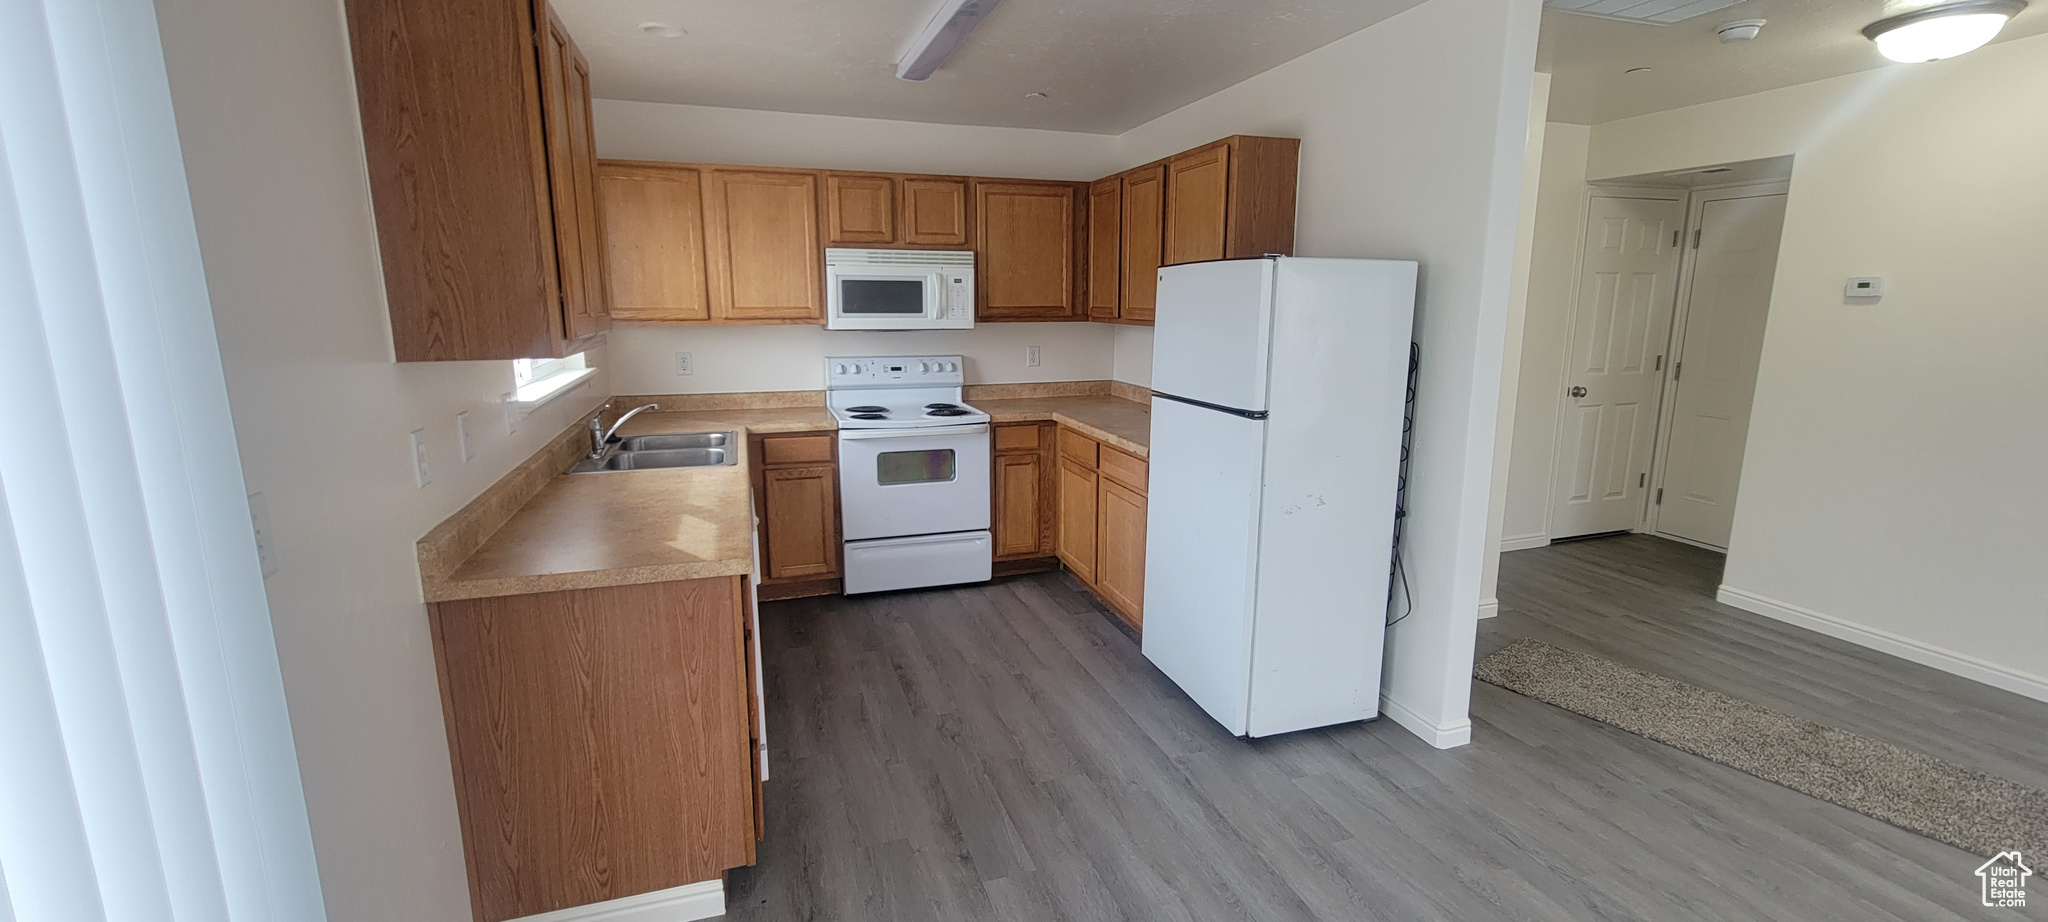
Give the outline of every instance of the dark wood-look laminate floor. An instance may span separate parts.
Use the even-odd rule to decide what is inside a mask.
[[[735,920],[1544,920],[1633,919],[1908,920],[2048,918],[2041,908],[1996,911],[1978,906],[1975,856],[1490,685],[1474,686],[1474,744],[1439,752],[1385,720],[1247,742],[1228,736],[1143,659],[1134,640],[1063,574],[1038,574],[976,587],[774,603],[762,609],[772,768],[759,864],[730,875],[727,912]],[[1581,649],[2039,785],[2048,762],[2048,707],[1713,603],[1719,556],[1656,539],[1629,536],[1508,554],[1502,570],[1503,616],[1481,624],[1481,655],[1522,635]]]

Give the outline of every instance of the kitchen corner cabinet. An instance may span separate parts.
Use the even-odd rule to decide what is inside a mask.
[[[1148,462],[1065,427],[1058,427],[1057,535],[1058,558],[1108,607],[1134,629],[1142,629],[1147,509]]]
[[[823,321],[822,248],[818,218],[818,174],[807,171],[781,171],[713,168],[702,171],[709,296],[714,321],[816,323]]]
[[[994,560],[1001,561],[1042,558],[1054,555],[1055,492],[1057,488],[1053,447],[1055,427],[1050,423],[1028,422],[995,424],[992,434],[992,518],[994,537]]]
[[[1082,285],[1077,274],[1077,260],[1083,240],[1078,225],[1082,188],[1070,182],[974,181],[976,275],[979,289],[977,319],[983,321],[1052,321],[1082,319],[1078,296]]]
[[[1123,177],[1117,176],[1100,180],[1090,185],[1088,196],[1088,276],[1086,312],[1090,320],[1113,320],[1119,318],[1121,299],[1121,260]]]
[[[1122,287],[1119,320],[1138,323],[1151,323],[1155,315],[1158,269],[1162,264],[1162,219],[1165,203],[1165,168],[1159,164],[1134,170],[1124,175],[1121,232]]]
[[[782,584],[835,580],[841,576],[842,537],[838,520],[836,438],[830,433],[758,436],[753,438],[756,478],[754,486],[760,520],[764,592],[779,597],[788,597],[771,589]]]
[[[710,880],[755,860],[759,787],[749,589],[745,577],[724,577],[433,603],[430,614],[475,917],[480,922],[498,922]]]
[[[392,0],[347,0],[346,8],[371,192],[396,357],[400,361],[485,360],[571,355],[594,343],[608,324],[603,277],[601,206],[596,200],[587,64],[546,4],[499,0],[450,0],[429,4]]]

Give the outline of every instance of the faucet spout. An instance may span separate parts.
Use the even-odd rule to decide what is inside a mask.
[[[607,403],[591,421],[591,431],[593,438],[593,448],[590,458],[596,459],[602,456],[613,436],[627,421],[642,412],[661,409],[658,404],[646,404],[629,411],[620,416],[608,430],[602,428],[601,419],[604,411],[611,405]]]

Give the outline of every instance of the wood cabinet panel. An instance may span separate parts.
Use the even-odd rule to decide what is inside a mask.
[[[833,466],[773,469],[762,472],[764,568],[766,579],[818,578],[838,574],[839,550],[836,495],[837,473]]]
[[[575,196],[582,298],[574,310],[565,309],[565,337],[573,342],[563,350],[573,352],[611,326],[600,201],[596,189],[596,164],[589,61],[571,41],[565,74],[569,124],[568,157]]]
[[[1087,314],[1091,319],[1108,320],[1118,318],[1121,295],[1122,205],[1123,186],[1121,177],[1110,177],[1091,184],[1088,199],[1088,243],[1089,249]]]
[[[761,439],[762,453],[762,463],[767,465],[818,464],[828,464],[834,461],[835,439],[832,435],[804,435],[800,436],[766,436]]]
[[[837,245],[887,244],[896,242],[895,219],[895,180],[887,175],[826,173],[824,179],[826,242]]]
[[[1228,139],[1232,143],[1229,215],[1227,219],[1226,250],[1227,258],[1252,258],[1267,254],[1291,255],[1294,250],[1300,139],[1252,136],[1239,136]]]
[[[1165,265],[1221,259],[1225,256],[1226,221],[1228,212],[1231,144],[1226,141],[1175,156],[1168,162],[1163,259]]]
[[[1043,556],[1045,552],[1042,540],[1041,511],[1045,465],[1038,452],[1031,452],[996,455],[993,460],[994,536],[996,559],[1013,559]]]
[[[976,271],[980,292],[978,320],[1063,320],[1075,317],[1075,186],[1065,183],[977,182],[975,186],[976,238]]]
[[[1099,445],[1097,441],[1070,428],[1059,427],[1057,431],[1058,448],[1061,456],[1079,463],[1089,470],[1095,469],[1098,457]]]
[[[345,4],[369,180],[396,357],[400,361],[513,359],[559,355],[564,346],[553,212],[533,8],[503,0],[452,0],[427,4],[398,0],[351,0]]]
[[[686,167],[651,167],[608,163],[601,165],[599,184],[603,208],[611,316],[620,321],[665,322],[705,321],[711,319],[706,284],[700,171]]]
[[[1155,316],[1158,267],[1162,266],[1162,230],[1165,190],[1165,166],[1156,165],[1132,171],[1123,177],[1121,261],[1122,275],[1120,315],[1121,319],[1150,323]]]
[[[754,813],[742,579],[733,577],[435,603],[431,614],[477,918],[495,922],[709,880],[753,860]]]
[[[906,177],[900,180],[901,198],[900,218],[902,227],[901,242],[907,245],[965,247],[968,243],[969,233],[967,181],[963,179]]]
[[[1148,490],[1148,462],[1121,450],[1105,445],[1100,448],[1098,469],[1103,476],[1119,481],[1127,487],[1142,493]]]
[[[1147,503],[1145,495],[1104,476],[1098,480],[1096,537],[1098,560],[1094,583],[1098,595],[1134,629],[1142,629]]]
[[[1058,463],[1057,489],[1056,542],[1057,555],[1076,576],[1089,584],[1095,580],[1097,557],[1097,530],[1098,478],[1095,472],[1063,456]]]
[[[710,297],[714,319],[732,322],[816,322],[822,320],[822,248],[817,216],[817,176],[813,173],[713,169],[704,173],[704,197]]]
[[[993,431],[993,447],[996,452],[1036,450],[1041,446],[1041,432],[1044,427],[1036,423],[1022,423],[1020,424],[996,424]]]

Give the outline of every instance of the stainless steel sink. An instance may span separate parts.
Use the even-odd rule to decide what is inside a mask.
[[[728,432],[653,434],[627,437],[619,444],[619,450],[625,452],[635,452],[682,449],[719,448],[728,446],[734,433]]]
[[[737,464],[737,453],[731,443],[737,433],[729,432],[652,434],[624,438],[609,448],[602,457],[580,459],[568,471],[572,474],[720,466]]]

